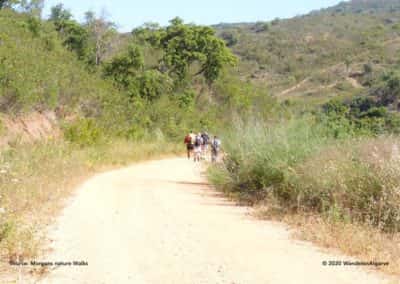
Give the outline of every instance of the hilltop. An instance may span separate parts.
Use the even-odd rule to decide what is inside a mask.
[[[351,1],[342,2],[335,6],[330,8],[325,9],[322,11],[331,12],[338,12],[361,13],[366,13],[370,14],[379,13],[383,13],[381,12],[387,13],[400,12],[400,5],[399,1],[393,0],[353,0]]]

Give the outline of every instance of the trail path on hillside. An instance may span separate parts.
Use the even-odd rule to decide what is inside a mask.
[[[185,159],[173,159],[141,163],[127,168],[98,175],[83,184],[59,218],[50,235],[53,250],[43,261],[64,261],[83,260],[88,262],[88,266],[61,267],[53,270],[38,283],[95,283],[206,284],[224,283],[228,284],[307,283],[385,283],[379,274],[372,274],[355,267],[341,267],[323,266],[321,262],[332,260],[348,260],[348,257],[327,254],[308,243],[292,240],[288,231],[284,226],[278,223],[256,220],[249,213],[251,209],[244,207],[238,207],[227,201],[209,187],[201,174],[201,166]]]

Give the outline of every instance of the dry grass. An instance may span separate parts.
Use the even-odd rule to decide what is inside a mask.
[[[288,210],[274,199],[262,201],[265,205],[256,210],[259,217],[283,221],[295,228],[295,237],[312,242],[323,247],[337,249],[347,255],[366,261],[389,262],[390,266],[381,266],[374,268],[386,273],[400,276],[400,234],[398,229],[400,212],[400,164],[399,141],[398,137],[383,137],[346,143],[339,146],[328,147],[295,168],[296,174],[296,185],[309,195],[319,196],[324,193],[334,197],[336,205],[327,211],[318,213],[305,206],[293,211]],[[375,195],[377,200],[370,200]],[[371,196],[367,199],[361,197]]]
[[[77,184],[95,172],[126,165],[133,162],[166,156],[181,153],[183,148],[177,145],[168,143],[138,143],[123,141],[116,141],[111,143],[85,148],[77,148],[61,141],[49,143],[25,146],[20,145],[2,152],[0,158],[0,274],[10,271],[9,261],[20,261],[24,259],[32,259],[38,252],[44,237],[44,228],[48,225],[61,209],[65,198],[70,196]]]
[[[331,218],[348,220],[373,226],[388,232],[400,232],[400,171],[399,138],[383,137],[381,138],[365,139],[358,141],[351,141],[325,148],[294,168],[291,181],[289,186],[297,192],[296,200],[299,205],[297,210],[306,211],[315,210]]]
[[[285,213],[276,206],[262,206],[256,209],[256,216],[263,219],[278,220],[290,225],[294,229],[294,237],[300,239],[312,242],[322,247],[339,250],[346,255],[365,261],[389,262],[389,266],[379,266],[374,269],[384,272],[391,275],[400,276],[400,233],[394,234],[383,233],[377,229],[372,227],[352,223],[338,222],[324,218],[318,215],[302,214],[293,214]]]

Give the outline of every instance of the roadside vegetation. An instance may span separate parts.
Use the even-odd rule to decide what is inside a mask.
[[[259,215],[265,218],[274,218],[283,219],[298,227],[303,237],[329,247],[341,248],[344,252],[363,258],[390,261],[390,267],[383,267],[387,272],[399,274],[399,257],[398,242],[400,234],[400,151],[400,140],[397,134],[397,128],[392,129],[385,123],[385,119],[362,119],[331,112],[328,104],[323,112],[269,122],[254,118],[237,122],[235,127],[224,134],[222,139],[226,154],[223,163],[209,169],[209,180],[229,196],[243,203],[260,207]],[[337,230],[344,226],[346,230]]]

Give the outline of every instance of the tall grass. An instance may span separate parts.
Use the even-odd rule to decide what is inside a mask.
[[[5,262],[0,262],[0,272],[9,268],[7,261],[27,259],[36,255],[42,239],[43,228],[62,207],[62,200],[70,195],[77,183],[96,171],[111,167],[125,165],[134,161],[144,160],[174,154],[178,154],[183,151],[179,145],[163,141],[141,142],[132,142],[124,140],[117,140],[85,147],[80,147],[75,144],[59,141],[29,145],[19,145],[1,152],[0,159],[0,259]]]
[[[400,161],[399,146],[400,140],[396,137],[368,138],[352,138],[345,140],[335,140],[332,132],[323,125],[317,123],[311,118],[304,118],[299,120],[284,122],[278,125],[267,126],[260,123],[238,124],[237,128],[224,137],[224,148],[227,153],[223,164],[210,170],[210,180],[225,190],[240,198],[253,203],[264,199],[275,200],[283,208],[289,211],[315,212],[338,220],[369,224],[382,230],[394,232],[400,231]]]
[[[297,166],[289,181],[284,187],[288,191],[292,191],[296,198],[300,209],[317,211],[326,215],[330,218],[334,218],[357,223],[364,223],[385,231],[400,232],[400,170],[399,139],[394,137],[381,137],[379,138],[369,138],[347,141],[338,145],[328,147],[313,155],[302,164]]]
[[[236,194],[241,198],[253,202],[264,198],[277,187],[285,183],[293,167],[298,164],[317,151],[331,139],[323,133],[326,130],[318,126],[312,117],[308,117],[300,120],[287,121],[273,126],[269,126],[260,121],[238,122],[235,129],[225,134],[223,138],[223,147],[226,154],[225,160],[223,165],[217,169],[211,169],[210,176],[211,180]]]

